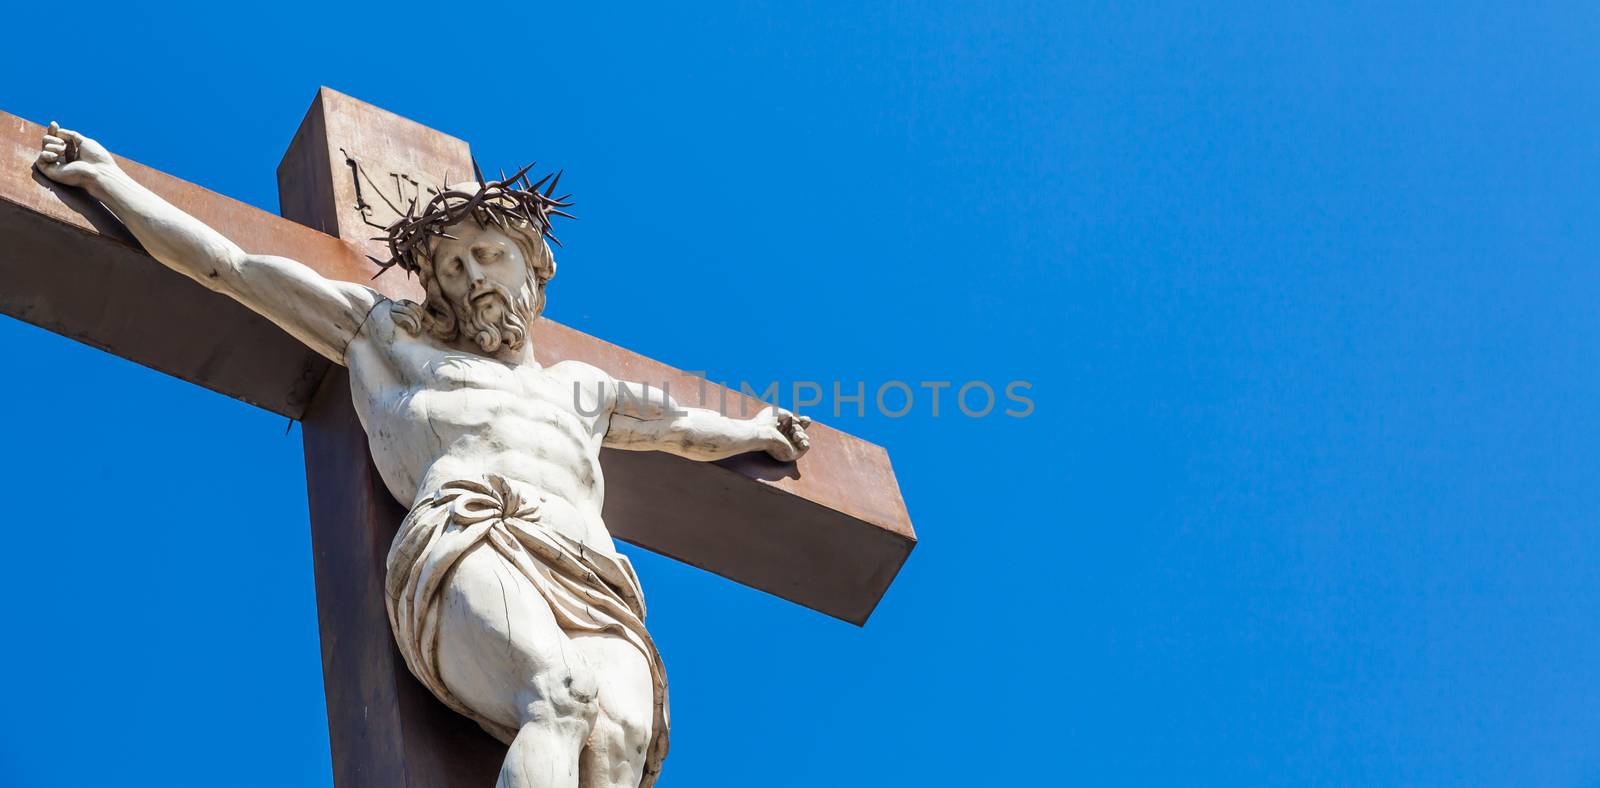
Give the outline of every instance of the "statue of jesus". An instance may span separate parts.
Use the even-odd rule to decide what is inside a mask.
[[[809,448],[805,418],[771,407],[747,421],[677,404],[660,388],[614,380],[599,368],[571,360],[545,367],[536,362],[529,334],[557,265],[546,239],[565,202],[525,176],[450,186],[388,227],[389,261],[420,277],[425,302],[394,301],[366,286],[327,279],[292,259],[251,254],[129,178],[100,143],[51,124],[35,166],[50,179],[88,191],[122,220],[147,251],[161,263],[259,313],[335,363],[348,366],[354,403],[385,486],[410,509],[387,558],[387,605],[395,639],[411,671],[442,701],[510,746],[497,783],[500,788],[637,788],[653,785],[668,747],[667,685],[661,659],[644,624],[645,606],[637,577],[602,522],[601,447],[665,451],[702,462],[756,450],[792,462]]]

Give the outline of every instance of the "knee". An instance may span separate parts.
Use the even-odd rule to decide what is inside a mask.
[[[613,708],[609,705],[604,709],[602,715],[605,721],[607,738],[611,740],[614,751],[626,754],[630,760],[644,756],[654,733],[654,713],[653,702],[641,704],[633,704],[618,708]]]
[[[620,733],[619,739],[623,749],[629,754],[630,758],[641,759],[645,756],[653,735],[653,715],[645,716],[625,716],[616,720]]]
[[[598,775],[596,786],[637,786],[645,770],[652,731],[650,719],[615,714],[609,708],[603,709],[584,752],[587,774]]]
[[[587,731],[592,727],[599,713],[597,681],[589,671],[560,668],[536,679],[523,704],[525,722],[540,722]]]

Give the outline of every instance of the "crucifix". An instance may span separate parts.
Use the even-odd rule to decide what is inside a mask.
[[[551,181],[482,176],[463,142],[324,88],[313,103],[278,171],[283,220],[115,157],[88,137],[3,115],[4,167],[0,177],[0,311],[303,422],[325,683],[337,786],[475,786],[616,788],[652,785],[667,747],[666,674],[645,626],[641,586],[612,535],[856,624],[864,624],[916,542],[884,450],[539,317],[556,261],[546,240],[564,204]],[[373,261],[416,274],[375,278]],[[476,176],[458,185],[434,180],[445,171]]]

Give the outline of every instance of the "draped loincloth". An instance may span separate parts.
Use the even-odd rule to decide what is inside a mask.
[[[570,634],[606,634],[622,638],[639,650],[649,664],[654,688],[654,721],[641,788],[654,784],[668,747],[668,708],[664,666],[644,623],[645,605],[636,575],[626,557],[597,552],[539,523],[539,498],[527,488],[491,474],[480,481],[450,482],[410,511],[396,535],[387,559],[386,602],[394,636],[410,670],[432,693],[453,710],[472,719],[497,738],[509,744],[518,731],[481,716],[458,699],[445,686],[438,667],[439,604],[442,590],[455,563],[479,543],[490,545],[509,566],[526,577],[548,603],[561,629]]]

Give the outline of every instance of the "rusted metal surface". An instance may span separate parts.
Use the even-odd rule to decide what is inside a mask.
[[[467,179],[472,171],[470,151],[466,142],[324,87],[319,90],[278,169],[280,213],[342,240],[353,250],[359,263],[342,280],[369,283],[387,294],[421,300],[422,291],[416,280],[395,272],[373,279],[378,270],[370,259],[388,259],[392,253],[386,240],[375,239],[400,216],[411,198],[432,199],[427,190],[445,178]]]
[[[506,749],[469,720],[440,704],[410,672],[395,645],[385,607],[386,554],[405,512],[384,486],[372,462],[366,437],[353,408],[346,370],[334,368],[305,416],[303,429],[325,687],[335,784],[341,788],[382,788],[389,786],[463,788],[492,785]],[[373,216],[349,182],[350,171],[337,168],[343,152],[326,148],[329,115],[342,130],[345,147],[380,148],[413,167],[442,166],[466,148],[449,140],[431,140],[439,148],[391,150],[384,131],[406,128],[327,108],[342,97],[327,91],[314,102],[277,171],[283,214],[337,235],[342,217],[347,227],[370,222]],[[416,281],[392,273],[385,284]],[[412,132],[393,141],[402,147]],[[374,269],[368,262],[363,273],[370,278]]]
[[[0,112],[0,312],[283,415],[299,418],[329,364],[279,328],[228,298],[212,292],[150,259],[112,215],[81,191],[52,183],[31,168],[44,128]],[[349,248],[315,232],[128,161],[121,162],[132,176],[182,207],[229,230],[251,249],[322,261],[331,267],[357,265]]]
[[[392,297],[420,297],[421,289],[402,277],[371,282],[372,266],[357,249],[328,235],[118,156],[118,162],[130,176],[184,211],[221,230],[248,252],[280,255],[304,262],[326,277],[369,284]],[[0,202],[56,221],[90,235],[111,239],[136,250],[140,247],[115,218],[79,190],[52,183],[32,169],[45,127],[0,111]],[[146,264],[160,268],[153,260]]]
[[[745,454],[712,465],[759,484],[781,491],[842,514],[914,544],[916,537],[885,448],[816,422],[805,428],[813,448],[797,463],[781,463],[762,454]],[[534,327],[535,353],[543,364],[571,358],[593,364],[619,379],[637,381],[667,388],[676,402],[686,406],[716,409],[734,416],[753,415],[766,405],[753,398],[555,322],[541,318]],[[702,467],[706,464],[683,461],[688,466]]]
[[[604,450],[601,458],[608,485],[603,518],[614,536],[852,623],[864,624],[917,541],[885,449],[815,422],[807,428],[812,448],[798,463],[781,463],[763,454],[745,454],[716,463],[699,463],[660,453]],[[556,323],[540,319],[533,330],[536,353],[544,364],[571,358],[593,364],[617,378],[665,386],[681,405],[719,409],[731,415],[756,414],[764,403]]]
[[[479,788],[493,784],[506,749],[469,720],[443,706],[411,675],[393,641],[385,609],[385,556],[405,512],[382,485],[367,449],[366,437],[354,413],[346,372],[338,367],[327,377],[306,414],[304,426],[308,497],[311,513],[319,624],[335,786],[342,788],[388,788],[392,786],[434,786],[438,788]]]

